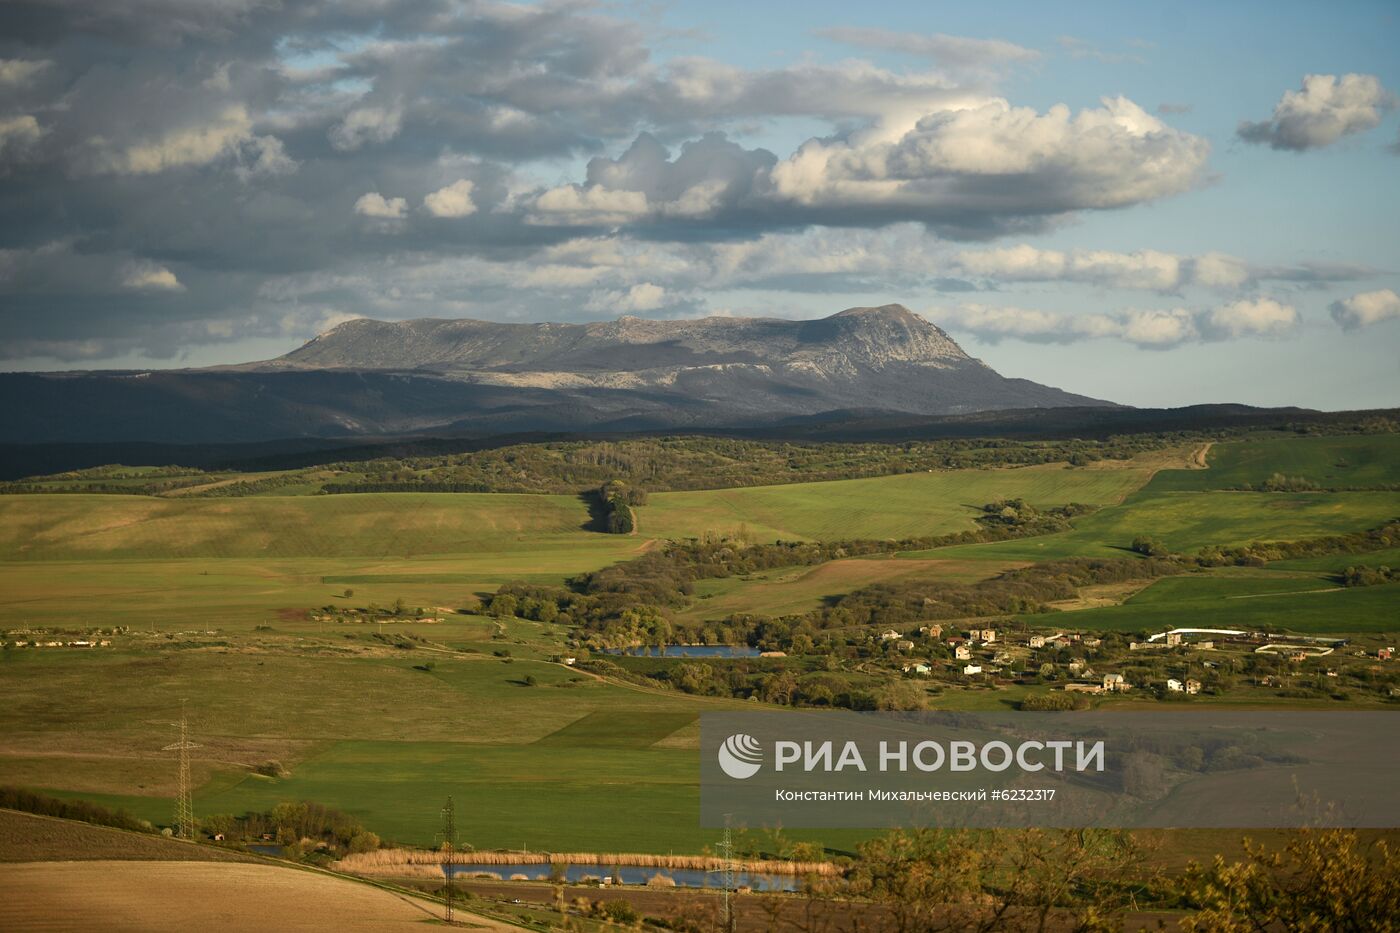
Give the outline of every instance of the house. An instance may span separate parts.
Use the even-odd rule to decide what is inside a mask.
[[[1184,684],[1185,692],[1189,695],[1195,695],[1199,694],[1202,686],[1199,680],[1188,678]]]
[[[569,656],[562,659],[562,663],[567,666],[574,666],[577,662],[576,657]]]
[[[932,669],[929,664],[922,662],[905,663],[902,668],[903,672],[924,675],[930,674]]]
[[[1182,637],[1181,633],[1173,631],[1166,634],[1166,643],[1167,647],[1175,647],[1181,645],[1182,641]]]
[[[928,637],[936,639],[941,637],[943,630],[941,625],[936,624],[920,626],[919,633]]]
[[[1107,692],[1125,692],[1131,689],[1131,685],[1126,682],[1122,674],[1113,673],[1103,675],[1103,690]]]
[[[955,660],[970,660],[972,655],[969,647],[965,645],[958,645],[955,649]]]
[[[1377,659],[1381,661],[1388,661],[1393,659],[1394,647],[1383,647],[1377,650]]]
[[[901,651],[911,651],[914,647],[914,642],[911,640],[900,640],[896,642],[896,648]]]
[[[762,651],[759,656],[767,658],[787,657],[786,652],[782,651]]]
[[[972,664],[968,664],[964,666],[962,671],[964,675],[973,675],[982,673],[982,668],[980,665]]]
[[[1082,644],[1088,648],[1097,648],[1101,646],[1102,640],[1096,637],[1092,637],[1083,639]]]
[[[882,641],[888,641],[900,639],[900,633],[892,629],[881,633],[880,637]]]
[[[1201,650],[1215,650],[1215,642],[1212,640],[1204,640],[1196,643],[1195,647]]]
[[[996,641],[996,631],[993,629],[975,629],[967,631],[967,639],[970,641],[978,641],[989,644]]]
[[[1168,692],[1184,692],[1184,686],[1181,681],[1170,677],[1166,682],[1166,688]]]
[[[225,834],[221,832],[213,834],[213,841],[220,842],[225,841]]]
[[[993,664],[1006,665],[1010,664],[1012,659],[1009,653],[1002,651],[997,651],[993,659]]]
[[[1057,634],[1046,639],[1046,647],[1056,649],[1060,649],[1070,647],[1073,643],[1072,639],[1068,636],[1064,634]]]
[[[1036,649],[1045,647],[1046,641],[1046,637],[1042,635],[1032,635],[1027,643],[1029,648]]]
[[[1084,683],[1068,683],[1063,688],[1065,692],[1096,694],[1100,694],[1104,692],[1104,688],[1098,684]]]

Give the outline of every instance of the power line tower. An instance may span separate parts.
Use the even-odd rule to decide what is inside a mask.
[[[453,922],[454,871],[454,855],[456,844],[455,807],[452,797],[448,796],[446,803],[442,811],[443,821],[441,852],[445,877],[445,921],[449,924]]]
[[[166,746],[162,750],[178,752],[178,792],[175,810],[175,837],[193,841],[196,833],[192,796],[189,755],[190,750],[202,747],[190,741],[188,735],[188,726],[184,699],[182,702],[180,722],[171,724],[178,728],[179,741]]]
[[[735,933],[736,927],[732,898],[735,885],[733,851],[729,815],[726,814],[725,825],[719,847],[722,859],[721,875],[722,881],[722,913],[723,929],[728,933]]]

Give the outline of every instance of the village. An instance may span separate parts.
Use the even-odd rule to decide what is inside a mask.
[[[1134,641],[1123,633],[1101,632],[1008,630],[989,627],[949,630],[938,624],[928,624],[908,633],[889,628],[878,633],[878,646],[905,677],[971,685],[1045,684],[1066,694],[1096,695],[1137,693],[1166,698],[1224,694],[1237,685],[1284,688],[1295,682],[1339,679],[1343,672],[1375,671],[1395,657],[1393,645],[1364,646],[1351,640],[1226,629],[1176,628]],[[1400,697],[1400,689],[1391,686],[1387,695]]]

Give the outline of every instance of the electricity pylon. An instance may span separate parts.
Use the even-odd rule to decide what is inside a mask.
[[[179,741],[164,747],[164,751],[178,751],[178,793],[176,802],[174,834],[178,838],[194,841],[196,831],[192,797],[189,755],[189,750],[202,747],[189,741],[187,720],[183,699],[179,723],[171,724],[178,727]]]
[[[732,843],[729,817],[727,813],[722,838],[719,844],[719,849],[722,855],[722,880],[723,894],[722,909],[723,929],[728,933],[734,933],[736,927],[732,899],[732,894],[734,887],[734,865],[732,855]]]

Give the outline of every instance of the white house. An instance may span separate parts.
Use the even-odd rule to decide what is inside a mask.
[[[923,675],[930,674],[932,669],[929,664],[921,662],[915,662],[903,665],[902,669],[904,673],[913,673]]]
[[[1112,673],[1103,675],[1103,689],[1108,692],[1125,692],[1131,689],[1131,685],[1126,682],[1122,674]]]
[[[970,660],[972,655],[969,647],[965,645],[960,645],[955,648],[955,658],[958,660]]]
[[[881,633],[880,638],[884,641],[896,640],[900,638],[900,633],[892,629]]]
[[[973,675],[982,673],[982,668],[980,665],[972,664],[966,664],[963,669],[963,675]]]
[[[1166,682],[1166,687],[1169,692],[1184,692],[1184,686],[1181,681],[1170,677]]]

